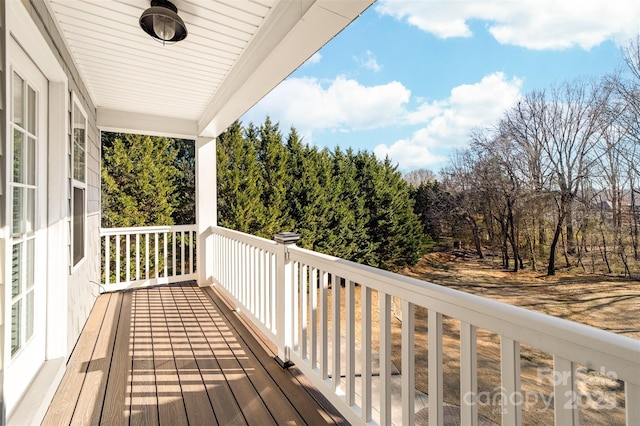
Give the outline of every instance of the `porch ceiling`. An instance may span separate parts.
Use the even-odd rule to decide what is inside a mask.
[[[46,0],[97,110],[98,126],[105,130],[137,131],[144,133],[169,133],[186,136],[216,136],[251,107],[368,7],[375,0],[172,0],[188,29],[188,38],[173,45],[164,46],[153,40],[139,28],[138,20],[143,11],[150,6],[149,0]]]

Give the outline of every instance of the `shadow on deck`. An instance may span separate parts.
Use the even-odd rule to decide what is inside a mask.
[[[191,284],[183,284],[104,294],[99,297],[71,356],[64,376],[42,424],[55,425],[75,423],[82,424],[250,424],[254,425],[281,424],[344,424],[348,423],[319,394],[296,369],[282,371],[268,351],[244,325],[239,318],[211,288],[203,289]]]

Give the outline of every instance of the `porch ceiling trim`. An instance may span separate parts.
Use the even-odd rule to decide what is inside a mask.
[[[135,113],[108,109],[99,107],[96,111],[97,119],[97,127],[102,131],[120,132],[189,139],[196,139],[198,134],[197,127],[197,122],[193,120],[170,117],[166,117],[142,113]]]

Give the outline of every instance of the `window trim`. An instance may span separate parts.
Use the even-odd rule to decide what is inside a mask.
[[[69,233],[70,237],[69,244],[69,259],[70,273],[72,274],[83,264],[87,257],[87,182],[87,159],[88,137],[88,124],[87,113],[75,92],[71,91],[71,95],[69,149],[69,180],[70,184],[69,199]],[[84,182],[75,179],[74,168],[75,170],[75,151],[74,147],[75,139],[75,132],[76,112],[76,107],[84,121],[84,148],[85,152],[84,171]],[[74,252],[75,230],[74,221],[75,203],[74,190],[77,188],[84,191],[83,204],[83,225],[82,258],[74,263]]]

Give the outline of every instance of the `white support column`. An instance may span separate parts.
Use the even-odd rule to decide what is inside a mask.
[[[216,144],[215,139],[200,137],[196,140],[195,154],[196,158],[196,213],[197,235],[197,275],[198,286],[209,286],[212,282],[211,276],[213,264],[211,239],[207,238],[209,227],[217,225],[217,198],[216,175]]]

